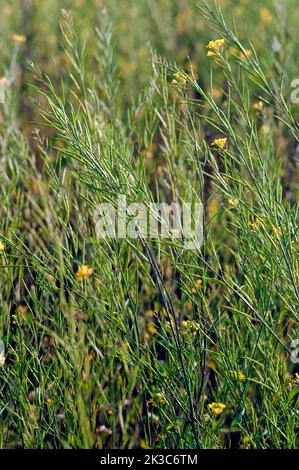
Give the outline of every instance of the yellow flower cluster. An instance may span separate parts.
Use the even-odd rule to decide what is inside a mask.
[[[157,392],[152,395],[152,397],[148,401],[147,400],[148,404],[154,405],[156,406],[158,404],[163,405],[167,402],[166,401],[164,397],[164,394],[161,392]]]
[[[274,230],[274,234],[275,234],[277,238],[280,238],[281,237],[283,233],[281,228],[279,227],[275,227]]]
[[[160,405],[164,405],[166,402],[165,398],[164,397],[163,393],[159,392],[158,392],[154,394],[154,398]]]
[[[213,146],[223,149],[225,146],[227,142],[227,138],[218,138],[220,139],[216,139],[212,142],[212,146]]]
[[[259,218],[256,218],[254,222],[250,222],[249,225],[251,228],[256,229],[260,226],[264,224],[263,223]]]
[[[257,101],[259,102],[255,102],[253,105],[253,109],[257,111],[262,112],[264,107],[264,103],[261,101]]]
[[[231,371],[229,372],[231,377],[232,377],[232,379],[241,381],[245,381],[246,377],[245,376],[242,372],[236,371]]]
[[[271,13],[268,8],[262,8],[260,11],[260,17],[262,22],[264,23],[268,23],[272,22],[273,18],[272,14]]]
[[[157,329],[154,323],[152,322],[148,322],[146,326],[148,333],[153,336],[154,335],[157,333]]]
[[[187,335],[189,333],[193,334],[200,330],[200,327],[198,323],[194,321],[188,320],[186,321],[181,322],[181,332],[183,335]]]
[[[222,413],[226,408],[226,405],[222,403],[218,402],[213,402],[209,404],[208,407],[213,414],[218,415]]]
[[[186,83],[186,79],[183,75],[182,73],[175,73],[173,76],[172,84],[175,85],[185,85]]]
[[[229,209],[231,209],[235,208],[238,204],[238,202],[239,202],[237,198],[230,198],[228,201],[228,205]]]
[[[209,42],[207,46],[208,50],[207,55],[208,57],[215,56],[220,50],[223,45],[224,45],[225,41],[224,39],[217,39]]]
[[[197,291],[198,290],[202,287],[202,279],[200,278],[198,278],[195,283],[195,287],[192,288],[192,292],[194,295]]]
[[[27,39],[26,36],[19,34],[16,33],[12,34],[12,40],[17,43],[19,44],[23,44],[26,43]]]
[[[76,272],[76,276],[78,280],[83,280],[89,277],[93,272],[93,268],[92,268],[88,265],[81,265],[83,266],[79,267],[78,271]]]
[[[0,252],[3,252],[5,250],[5,246],[1,240],[0,242]]]
[[[297,385],[299,385],[299,374],[297,371],[294,376],[294,383]]]

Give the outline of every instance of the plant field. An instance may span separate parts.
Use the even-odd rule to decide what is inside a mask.
[[[299,169],[299,1],[197,0],[0,0],[0,448],[76,449],[297,449],[299,440]],[[178,207],[190,216],[174,224]],[[150,230],[144,231],[144,211]],[[165,226],[165,213],[171,225]]]

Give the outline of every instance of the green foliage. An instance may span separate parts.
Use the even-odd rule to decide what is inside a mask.
[[[96,19],[85,2],[72,2],[75,15],[63,9],[58,30],[58,2],[53,1],[52,15],[41,24],[46,8],[33,1],[26,17],[27,42],[16,40],[10,56],[3,57],[8,84],[5,104],[0,107],[0,186],[1,208],[0,231],[0,335],[4,344],[0,348],[0,447],[38,448],[298,448],[298,366],[291,362],[292,342],[298,338],[299,265],[297,146],[298,142],[298,106],[291,102],[290,81],[296,77],[295,19],[299,9],[293,1],[286,2],[286,11],[275,10],[268,1],[260,10],[258,23],[250,1],[221,1],[221,9],[212,2],[159,1],[121,2],[98,2],[99,14]],[[94,212],[101,202],[116,206],[119,193],[125,195],[128,203],[203,201],[205,206],[204,242],[201,250],[187,250],[184,240],[98,239]],[[8,14],[1,41],[16,29],[19,19]],[[131,30],[129,36],[122,17],[129,10]],[[48,36],[50,47],[37,46],[35,40]],[[223,45],[205,48],[209,40],[224,39]],[[27,53],[30,60],[28,70],[19,70]],[[4,2],[7,12],[15,10],[14,2]],[[236,19],[231,20],[230,5],[236,5]],[[278,52],[271,49],[274,38],[279,44]],[[260,33],[259,40],[252,33],[255,26]],[[28,120],[38,122],[27,131]],[[293,7],[292,19],[284,21]]]

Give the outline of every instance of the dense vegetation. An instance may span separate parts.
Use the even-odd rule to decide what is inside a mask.
[[[292,82],[299,78],[298,43],[299,8],[296,0],[275,1],[221,0],[217,4],[184,0],[77,0],[61,2],[57,0],[1,0],[0,52],[5,97],[0,112],[0,448],[298,448],[299,410],[299,369],[296,353],[299,341],[298,124],[298,105]],[[128,203],[185,202],[204,203],[204,241],[200,249],[188,249],[183,238],[151,239],[137,238],[102,239],[97,236],[95,212],[100,203],[109,203],[115,208],[119,194],[125,195]]]

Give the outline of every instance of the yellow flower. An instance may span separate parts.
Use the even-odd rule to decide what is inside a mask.
[[[259,228],[257,227],[263,225],[263,222],[258,218],[256,218],[254,222],[250,222],[249,225],[251,227],[254,229]]]
[[[239,202],[237,198],[230,198],[228,201],[228,206],[231,210],[232,209],[237,206],[238,202]]]
[[[299,374],[297,371],[294,376],[294,383],[297,385],[299,385]]]
[[[163,165],[159,164],[156,166],[156,172],[161,175],[162,173],[163,175],[164,169]]]
[[[181,328],[185,329],[186,327],[187,329],[188,321],[182,321],[181,324]]]
[[[253,54],[251,50],[245,49],[244,48],[244,52],[236,48],[232,47],[229,48],[229,53],[234,56],[236,57],[243,58],[243,59],[247,57],[252,57]]]
[[[253,54],[251,50],[247,49],[244,49],[245,56],[248,57],[252,57]],[[241,52],[241,53],[242,58],[244,54]]]
[[[200,328],[199,324],[197,322],[189,320],[185,321],[182,321],[181,324],[181,332],[183,335],[187,335],[188,333],[193,334],[195,334]]]
[[[270,130],[270,129],[269,125],[265,124],[262,124],[260,128],[261,133],[264,135],[265,135],[269,134]]]
[[[218,201],[214,198],[209,200],[206,206],[206,211],[208,220],[209,219],[211,219],[218,213],[219,209],[219,205]]]
[[[168,320],[169,318],[172,323],[174,320],[174,319],[171,313],[166,311],[166,309],[164,308],[162,308],[161,313],[163,318],[166,318]]]
[[[2,77],[0,77],[0,86],[3,86],[7,84],[8,82],[7,78],[4,76]]]
[[[160,405],[164,405],[166,402],[164,398],[163,393],[159,392],[154,394],[154,398]]]
[[[268,23],[272,21],[273,17],[269,10],[270,9],[264,8],[263,7],[260,11],[260,17],[262,22],[264,23]]]
[[[212,413],[218,415],[222,413],[226,408],[226,405],[222,403],[217,402],[213,402],[209,404],[208,407]]]
[[[1,240],[0,242],[0,252],[4,251],[5,250],[5,246]]]
[[[76,276],[78,280],[82,280],[88,278],[93,272],[93,268],[89,267],[89,265],[81,265],[83,266],[79,267],[78,271],[76,272]]]
[[[232,378],[232,379],[241,381],[245,381],[246,377],[245,376],[242,372],[236,371],[231,371],[229,372]]]
[[[150,449],[150,447],[149,447],[144,439],[141,439],[139,444],[141,449]]]
[[[253,109],[254,109],[261,112],[263,110],[264,104],[262,101],[259,101],[253,104]]]
[[[153,318],[155,316],[155,312],[152,310],[147,310],[145,313],[145,317],[148,318]]]
[[[27,39],[26,36],[20,34],[14,33],[12,35],[12,40],[17,43],[22,44],[26,43]]]
[[[214,99],[217,100],[221,99],[223,95],[223,90],[220,88],[214,87],[211,89],[211,93]]]
[[[177,85],[182,84],[180,85],[185,85],[186,83],[186,78],[182,75],[184,74],[179,73],[175,73],[173,77],[172,84]]]
[[[199,288],[200,289],[202,286],[202,279],[200,278],[199,277],[195,283],[195,287],[193,288],[192,289],[192,293],[195,294]]]
[[[240,52],[237,48],[230,46],[228,50],[229,54],[236,56],[239,56],[239,52]]]
[[[215,146],[222,149],[224,148],[227,142],[227,138],[219,138],[221,139],[216,139],[212,142],[212,146]]]
[[[225,41],[224,39],[215,39],[217,40],[213,40],[208,43],[207,47],[209,50],[207,54],[209,56],[215,55],[215,53],[219,52],[220,48],[224,45]]]
[[[282,229],[278,227],[276,227],[275,229],[274,227],[274,232],[276,236],[277,238],[278,236],[278,238],[282,236]]]
[[[28,309],[28,307],[24,305],[19,305],[18,308],[18,313],[21,315],[25,315]]]
[[[241,442],[241,443],[245,448],[249,448],[250,445],[252,441],[250,437],[251,436],[245,435],[247,436],[244,436]]]
[[[148,333],[151,335],[155,335],[157,333],[157,329],[154,323],[152,322],[148,322],[146,326],[147,328]]]

